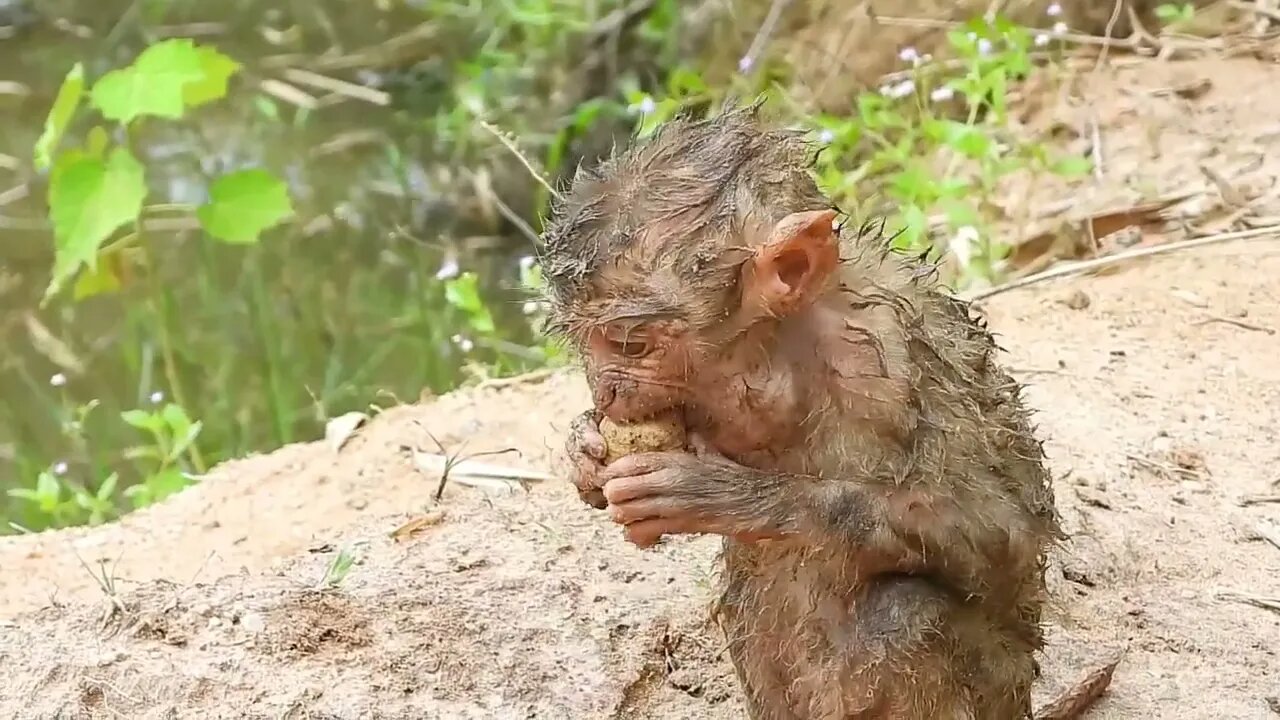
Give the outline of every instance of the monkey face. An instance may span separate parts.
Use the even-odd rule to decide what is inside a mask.
[[[689,333],[683,321],[667,319],[651,319],[608,322],[592,329],[585,338],[583,353],[586,375],[596,407],[616,422],[633,422],[682,405],[688,400],[693,364],[689,351]]]

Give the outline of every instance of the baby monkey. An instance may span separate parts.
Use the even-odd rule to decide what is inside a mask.
[[[577,176],[548,226],[543,264],[552,306],[551,329],[579,349],[596,407],[575,419],[568,443],[574,482],[584,502],[607,511],[633,544],[647,548],[666,535],[708,533],[723,536],[723,589],[716,609],[752,720],[1012,720],[1031,717],[1030,689],[1038,670],[1046,550],[1060,535],[1049,478],[1016,383],[997,365],[992,337],[964,303],[936,289],[934,269],[892,253],[881,237],[836,228],[837,215],[808,172],[813,151],[798,133],[765,126],[755,104],[700,121],[684,119],[665,124],[652,138]],[[606,464],[600,420],[626,423],[675,412],[683,419],[691,450],[630,454]]]

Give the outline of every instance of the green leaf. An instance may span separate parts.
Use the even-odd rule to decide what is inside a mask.
[[[52,153],[57,147],[83,96],[85,84],[82,63],[77,63],[65,76],[49,113],[46,118],[43,131],[34,147],[34,160],[37,170],[44,171],[50,166]]]
[[[174,403],[169,403],[163,409],[161,414],[163,418],[175,435],[184,434],[191,424],[191,420],[185,411],[181,406]]]
[[[1057,159],[1052,163],[1051,170],[1053,173],[1067,177],[1076,177],[1087,175],[1092,169],[1092,161],[1085,157],[1073,155],[1068,155]]]
[[[957,152],[967,157],[978,159],[985,157],[991,152],[993,143],[990,138],[980,129],[962,122],[946,120],[938,122],[936,129],[942,142]]]
[[[96,492],[96,498],[101,501],[108,501],[113,497],[118,483],[118,473],[111,473],[100,485]]]
[[[127,124],[137,117],[147,115],[169,119],[182,118],[186,108],[184,93],[188,85],[205,79],[205,70],[201,55],[191,39],[170,39],[150,46],[139,55],[131,66],[109,72],[94,85],[91,95],[92,102],[107,119]]]
[[[69,152],[60,157],[51,175],[48,201],[55,239],[55,266],[45,298],[51,297],[83,264],[96,270],[98,250],[113,232],[127,223],[137,219],[147,192],[142,166],[123,148],[116,148],[105,162],[79,151]]]
[[[49,472],[42,472],[38,477],[36,489],[36,493],[42,499],[42,504],[55,503],[61,497],[61,486],[57,479]]]
[[[164,423],[162,418],[155,414],[142,410],[135,409],[127,411],[121,412],[121,419],[128,424],[136,428],[156,432],[163,430]]]
[[[948,199],[943,202],[948,223],[953,229],[965,226],[976,226],[980,224],[980,217],[974,205],[967,201],[960,199]]]
[[[73,288],[73,298],[77,301],[96,295],[116,292],[121,288],[121,282],[114,263],[110,258],[99,257],[97,266],[79,275]]]
[[[124,458],[128,460],[153,460],[160,461],[164,459],[160,450],[153,446],[147,445],[126,448],[122,453]]]
[[[892,245],[898,249],[914,248],[919,246],[920,241],[926,236],[928,227],[928,220],[922,208],[916,205],[909,205],[901,210],[901,215],[904,226],[903,232],[893,240]]]
[[[145,482],[150,492],[151,502],[157,502],[186,488],[190,483],[182,473],[177,468],[170,468],[147,478]]]
[[[197,209],[197,218],[210,235],[225,242],[236,244],[251,244],[257,242],[261,233],[291,217],[293,210],[285,183],[264,170],[250,169],[225,175],[217,179],[210,188],[210,202]]]
[[[183,97],[188,107],[197,107],[225,97],[229,79],[242,67],[239,63],[211,47],[204,46],[196,48],[204,77],[185,86],[183,90]]]
[[[198,421],[185,428],[183,432],[179,433],[175,432],[175,444],[169,454],[169,461],[176,461],[194,442],[199,435],[202,429],[202,422]]]
[[[100,160],[104,157],[106,148],[109,141],[107,132],[103,127],[95,125],[89,132],[87,136],[86,143],[85,152],[89,155]]]
[[[487,334],[495,332],[495,324],[487,308],[479,294],[477,277],[474,273],[466,272],[447,282],[445,288],[446,301],[452,306],[461,310],[467,315],[473,330],[480,333]]]

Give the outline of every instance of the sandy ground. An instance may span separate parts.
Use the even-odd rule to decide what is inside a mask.
[[[703,720],[741,718],[738,696],[718,635],[704,624],[714,578],[714,539],[684,539],[644,552],[621,542],[619,531],[558,481],[505,493],[450,485],[439,506],[431,500],[439,477],[415,468],[408,449],[434,449],[428,433],[462,453],[517,447],[521,455],[485,459],[531,469],[551,469],[569,417],[588,403],[581,378],[565,373],[534,382],[456,393],[426,405],[397,407],[376,418],[337,452],[320,441],[224,464],[196,488],[109,526],[0,539],[0,718],[685,718]],[[1099,720],[1280,718],[1280,612],[1244,601],[1253,596],[1280,601],[1280,548],[1262,538],[1280,535],[1280,503],[1241,504],[1244,497],[1280,494],[1280,235],[1126,263],[1105,274],[1054,281],[1000,295],[982,304],[1039,416],[1070,541],[1050,572],[1055,601],[1040,697],[1047,697],[1118,651],[1126,651],[1111,688],[1090,716]],[[1280,116],[1279,67],[1238,59],[1186,67],[1157,63],[1098,75],[1095,105],[1117,169],[1142,164],[1143,124],[1164,113],[1166,154],[1149,161],[1151,183],[1202,186],[1201,162],[1257,150],[1256,174],[1280,162],[1267,133]],[[1212,76],[1214,87],[1195,98],[1133,91],[1169,85],[1172,72]],[[358,561],[336,589],[316,589],[340,548],[354,548]],[[417,517],[432,520],[411,539],[393,540],[390,531]],[[1127,169],[1110,182],[1133,187]],[[110,594],[92,576],[107,575]]]

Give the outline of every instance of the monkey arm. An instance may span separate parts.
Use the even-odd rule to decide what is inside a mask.
[[[1017,502],[992,490],[1002,486],[995,477],[949,482],[902,479],[889,472],[870,472],[855,480],[794,475],[746,467],[720,457],[699,457],[684,453],[643,453],[624,458],[605,468],[602,477],[612,520],[627,527],[627,538],[643,547],[654,544],[663,534],[714,533],[748,541],[767,539],[799,542],[817,547],[847,547],[856,573],[867,578],[887,572],[924,573],[938,576],[962,592],[985,595],[999,590],[1000,578],[1025,577],[1024,568],[1039,560],[1035,517]]]
[[[807,543],[817,545],[838,544],[852,549],[858,574],[867,577],[888,572],[935,574],[966,594],[988,595],[1002,590],[1009,579],[1027,577],[1029,568],[1039,561],[1040,523],[1031,511],[1015,499],[997,492],[1001,485],[997,477],[904,481],[887,474],[858,480],[824,480],[791,476],[790,481],[804,487],[793,510],[791,535]]]

